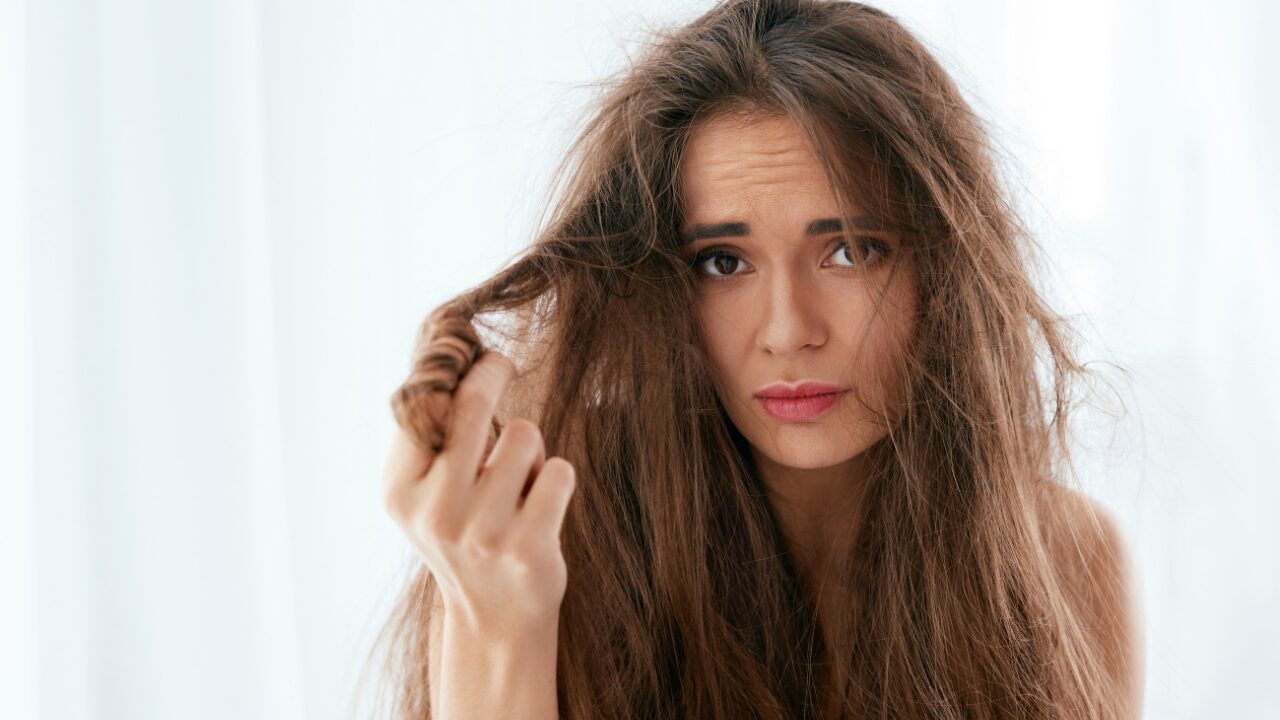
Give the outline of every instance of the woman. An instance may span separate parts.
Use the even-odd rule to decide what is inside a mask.
[[[1075,382],[1087,372],[1072,356],[1070,328],[1047,307],[1028,276],[1033,244],[999,181],[983,126],[934,57],[890,15],[862,4],[811,0],[737,0],[720,3],[686,26],[662,33],[631,66],[612,79],[562,171],[569,177],[550,221],[516,263],[434,311],[422,327],[412,373],[392,399],[401,429],[386,465],[385,501],[423,560],[383,633],[398,717],[665,718],[1109,718],[1137,716],[1141,702],[1139,638],[1125,556],[1115,525],[1099,507],[1067,485],[1073,474],[1066,443]]]

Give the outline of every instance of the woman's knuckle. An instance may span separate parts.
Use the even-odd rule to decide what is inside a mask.
[[[467,541],[469,548],[479,557],[487,559],[501,555],[504,550],[503,534],[495,531],[480,531],[474,533]]]
[[[415,513],[408,518],[407,528],[416,538],[428,538],[435,534],[437,529],[431,521],[430,513],[420,511]]]
[[[454,471],[456,464],[449,453],[442,453],[434,459],[432,465],[422,483],[429,492],[442,487],[445,483],[445,478],[451,477]]]
[[[508,422],[503,431],[504,434],[510,433],[509,443],[521,448],[537,451],[544,448],[544,441],[540,428],[533,422],[524,418],[515,418]]]
[[[456,536],[457,531],[452,522],[436,508],[426,508],[416,514],[414,520],[414,530],[418,537],[424,539],[442,543],[452,542]]]
[[[519,552],[513,557],[513,564],[521,573],[526,574],[538,575],[545,566],[546,560],[552,549],[546,541],[536,537],[531,537],[521,544]]]
[[[539,476],[540,480],[544,477],[551,482],[558,483],[569,488],[576,486],[575,468],[566,460],[559,457],[553,457],[546,461]]]
[[[513,440],[517,440],[521,442],[528,442],[535,441],[541,438],[541,432],[537,425],[530,420],[522,417],[517,417],[510,420],[504,429],[504,432],[511,432]]]
[[[386,488],[383,493],[384,508],[389,515],[398,522],[402,522],[410,516],[413,510],[412,501],[412,495],[405,486],[393,483]]]

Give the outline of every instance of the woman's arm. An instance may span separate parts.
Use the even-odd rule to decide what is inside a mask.
[[[577,482],[574,466],[562,457],[548,457],[540,428],[530,420],[518,417],[508,420],[494,441],[490,434],[498,401],[518,372],[514,362],[499,353],[487,351],[466,370],[453,391],[448,410],[449,426],[441,446],[408,435],[420,433],[412,414],[427,411],[420,406],[399,422],[384,468],[384,500],[387,511],[408,536],[436,583],[428,619],[427,680],[431,715],[448,720],[501,717],[553,720],[559,716],[556,677],[559,612],[567,584],[567,569],[560,545],[561,528]]]
[[[431,664],[441,668],[431,680],[433,687],[440,687],[438,700],[433,698],[434,717],[444,720],[507,718],[514,720],[555,720],[559,717],[557,699],[556,675],[558,632],[557,625],[548,626],[541,634],[511,637],[483,633],[444,614],[441,620],[440,647],[430,649],[439,653],[439,662]]]

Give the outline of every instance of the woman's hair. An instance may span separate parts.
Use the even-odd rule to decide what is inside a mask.
[[[420,329],[410,375],[391,398],[396,421],[424,446],[439,451],[452,390],[481,352],[497,350],[520,368],[494,419],[494,433],[515,416],[530,418],[541,427],[548,457],[561,455],[577,468],[577,489],[561,533],[569,580],[560,615],[557,680],[562,718],[818,718],[823,677],[840,677],[845,711],[856,717],[962,718],[1075,718],[1116,716],[1124,703],[1071,584],[1089,582],[1055,563],[1050,535],[1072,527],[1058,493],[1071,466],[1067,421],[1084,367],[1073,359],[1075,331],[1043,301],[1032,282],[1035,244],[1002,185],[989,133],[932,53],[891,15],[861,3],[812,0],[728,0],[679,28],[657,30],[627,67],[607,79],[556,177],[549,223],[544,217],[535,241],[501,271],[432,311]],[[840,561],[850,609],[842,643],[827,647],[745,440],[726,416],[694,308],[698,279],[677,251],[683,207],[679,164],[694,125],[724,113],[790,116],[812,141],[842,212],[853,207],[894,227],[911,258],[919,300],[916,335],[901,362],[904,394],[887,436],[866,451],[871,470],[852,552]],[[429,718],[427,633],[436,582],[417,558],[413,575],[377,640],[397,717]]]

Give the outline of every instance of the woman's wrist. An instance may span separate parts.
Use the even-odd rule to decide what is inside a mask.
[[[441,717],[503,717],[532,720],[553,720],[558,717],[556,670],[558,643],[558,622],[537,628],[500,631],[495,628],[484,632],[459,618],[455,621],[446,613],[443,630],[442,647],[444,674],[441,681],[448,699],[443,701],[448,712]],[[453,700],[467,698],[456,708]],[[492,711],[499,715],[485,714]]]

